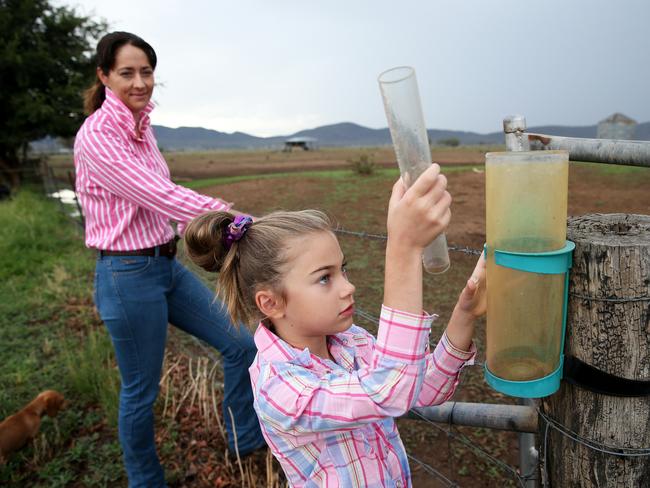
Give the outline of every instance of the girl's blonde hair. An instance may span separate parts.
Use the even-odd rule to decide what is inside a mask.
[[[317,210],[303,210],[301,211],[277,211],[260,218],[252,223],[240,240],[234,242],[229,249],[225,242],[225,237],[229,224],[233,222],[235,215],[229,212],[217,211],[205,213],[192,220],[188,225],[184,233],[185,247],[188,255],[195,264],[210,272],[219,272],[217,288],[217,296],[223,301],[234,324],[254,325],[264,318],[256,305],[255,298],[256,292],[263,288],[269,288],[284,298],[282,282],[283,274],[289,257],[286,252],[286,243],[288,239],[302,236],[315,232],[332,230],[332,222],[326,214]]]

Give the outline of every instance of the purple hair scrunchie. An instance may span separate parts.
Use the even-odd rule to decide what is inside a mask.
[[[239,214],[235,217],[234,221],[229,224],[225,230],[224,244],[229,250],[233,243],[240,240],[248,229],[252,224],[253,220],[251,216]]]

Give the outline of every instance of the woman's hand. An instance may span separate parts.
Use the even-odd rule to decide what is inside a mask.
[[[467,281],[466,285],[460,295],[456,307],[461,311],[470,314],[472,317],[477,318],[485,314],[487,309],[486,288],[486,262],[483,253],[482,253],[476,264],[471,276]]]
[[[446,177],[440,173],[440,168],[439,164],[434,164],[424,172],[408,190],[401,179],[394,184],[389,204],[387,222],[388,239],[391,244],[401,248],[414,249],[420,252],[448,226],[451,216],[450,206],[451,202],[451,195],[446,191],[447,183]]]

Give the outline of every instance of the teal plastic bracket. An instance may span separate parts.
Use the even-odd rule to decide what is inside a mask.
[[[559,364],[552,373],[544,377],[527,381],[511,381],[496,376],[490,372],[485,362],[484,372],[487,383],[496,390],[507,395],[524,398],[541,398],[555,393],[559,388],[562,377],[564,358],[564,347],[566,327],[569,279],[569,270],[572,265],[572,253],[575,248],[575,244],[567,240],[563,249],[547,252],[529,253],[494,250],[495,264],[505,267],[525,272],[545,274],[565,274],[564,298],[563,303],[563,320]],[[486,244],[483,249],[486,255],[488,250]]]
[[[543,274],[562,274],[567,272],[572,267],[572,253],[575,247],[574,243],[570,241],[565,241],[565,245],[562,249],[548,252],[528,253],[494,250],[495,262],[497,265],[522,271]]]
[[[544,377],[533,380],[525,381],[516,381],[506,380],[498,377],[489,371],[486,362],[484,366],[484,373],[486,381],[492,388],[500,392],[511,396],[523,398],[539,398],[551,395],[559,389],[563,369],[564,355],[561,354],[558,367],[550,374]]]

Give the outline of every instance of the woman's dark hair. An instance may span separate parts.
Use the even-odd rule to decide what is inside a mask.
[[[101,38],[97,45],[96,54],[96,66],[107,76],[115,64],[117,51],[123,46],[129,44],[141,49],[145,53],[152,68],[155,69],[157,61],[157,57],[155,52],[151,45],[135,34],[119,31],[108,33]],[[84,110],[88,115],[100,108],[105,98],[105,88],[97,76],[93,85],[84,92]]]

